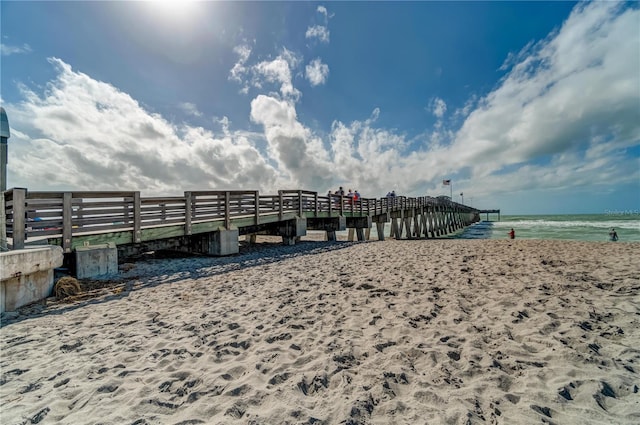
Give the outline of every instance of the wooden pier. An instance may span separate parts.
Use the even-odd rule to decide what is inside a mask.
[[[489,221],[489,214],[493,214],[497,213],[498,215],[498,221],[500,221],[500,209],[490,209],[486,210],[478,210],[478,213],[481,214],[486,214],[486,221]]]
[[[180,249],[217,255],[226,255],[235,251],[218,250],[221,239],[237,245],[239,235],[268,234],[282,236],[284,244],[293,244],[309,230],[326,230],[328,240],[336,240],[335,231],[348,230],[360,240],[368,239],[370,227],[375,223],[380,239],[384,239],[384,225],[391,222],[390,236],[394,238],[437,238],[451,233],[480,219],[478,210],[449,200],[430,197],[407,197],[363,198],[355,201],[345,196],[319,196],[317,192],[301,190],[282,190],[273,195],[263,195],[256,191],[190,191],[176,197],[142,197],[140,192],[46,192],[15,188],[3,192],[5,202],[4,221],[12,249],[19,249],[35,241],[61,246],[66,255],[81,247],[109,244],[117,246],[119,255],[161,249]]]

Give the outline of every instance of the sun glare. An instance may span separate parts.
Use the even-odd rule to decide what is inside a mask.
[[[154,11],[166,17],[173,18],[182,19],[193,15],[195,9],[198,2],[193,0],[149,0],[147,3]]]

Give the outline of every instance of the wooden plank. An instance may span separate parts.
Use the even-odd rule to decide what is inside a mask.
[[[184,211],[176,212],[172,212],[165,214],[160,213],[162,212],[150,213],[146,213],[143,211],[141,215],[141,221],[144,223],[156,222],[160,223],[164,222],[179,221],[183,223],[185,222],[185,215]]]
[[[318,194],[316,191],[314,194],[314,217],[317,217],[319,209],[318,200]]]
[[[120,229],[126,229],[133,230],[132,224],[128,223],[120,222],[121,223],[98,226],[100,225],[83,227],[81,226],[73,226],[72,233],[74,236],[80,234],[95,234],[116,231]]]
[[[31,199],[58,199],[62,200],[63,196],[63,192],[58,192],[38,191],[28,192],[28,198]]]
[[[12,229],[13,249],[23,249],[26,237],[25,218],[26,218],[25,209],[25,204],[27,193],[27,189],[13,189],[13,224]]]
[[[259,191],[255,191],[254,196],[255,219],[255,225],[259,225],[260,223],[260,202]]]
[[[70,246],[71,251],[76,248],[84,246],[85,243],[89,245],[98,245],[112,243],[119,245],[128,244],[132,243],[132,231],[126,231],[124,232],[114,232],[89,235],[82,235],[74,237]],[[49,244],[61,245],[61,239],[49,239]]]
[[[185,202],[185,216],[184,235],[192,235],[192,204],[193,200],[192,197],[192,192],[188,191],[184,192]]]
[[[229,211],[230,203],[230,192],[225,192],[225,205],[224,203],[225,209],[225,227],[228,231],[231,227],[230,218],[230,209]]]
[[[177,237],[184,236],[184,226],[180,225],[175,225],[173,226],[169,226],[157,227],[145,229],[143,227],[141,237],[142,242],[173,237]]]
[[[141,204],[157,204],[161,203],[181,205],[185,198],[178,196],[172,197],[149,197],[141,198]]]
[[[65,253],[70,253],[72,249],[72,192],[65,192],[63,195],[63,218],[62,241],[62,248]]]
[[[135,195],[133,191],[101,191],[97,192],[93,191],[72,191],[73,198],[87,198],[91,199],[114,198],[131,198]]]
[[[134,212],[134,227],[133,229],[134,233],[133,237],[135,242],[137,243],[141,242],[141,201],[140,192],[136,191],[134,194],[133,204]]]

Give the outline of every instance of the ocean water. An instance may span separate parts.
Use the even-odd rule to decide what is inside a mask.
[[[609,232],[613,227],[618,234],[619,242],[640,242],[640,213],[619,214],[565,215],[502,215],[499,222],[497,215],[492,213],[489,217],[490,221],[482,221],[466,228],[450,237],[468,239],[507,239],[509,230],[513,227],[517,239],[550,239],[588,241],[607,241]],[[485,219],[486,215],[481,216]]]

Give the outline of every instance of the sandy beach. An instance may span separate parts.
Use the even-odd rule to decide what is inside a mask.
[[[8,424],[639,424],[640,412],[640,243],[612,243],[521,240],[391,240],[354,243],[306,241],[290,248],[269,242],[243,248],[240,255],[226,258],[203,257],[146,259],[124,264],[118,286],[74,302],[48,301],[2,317],[1,340],[0,423]]]

